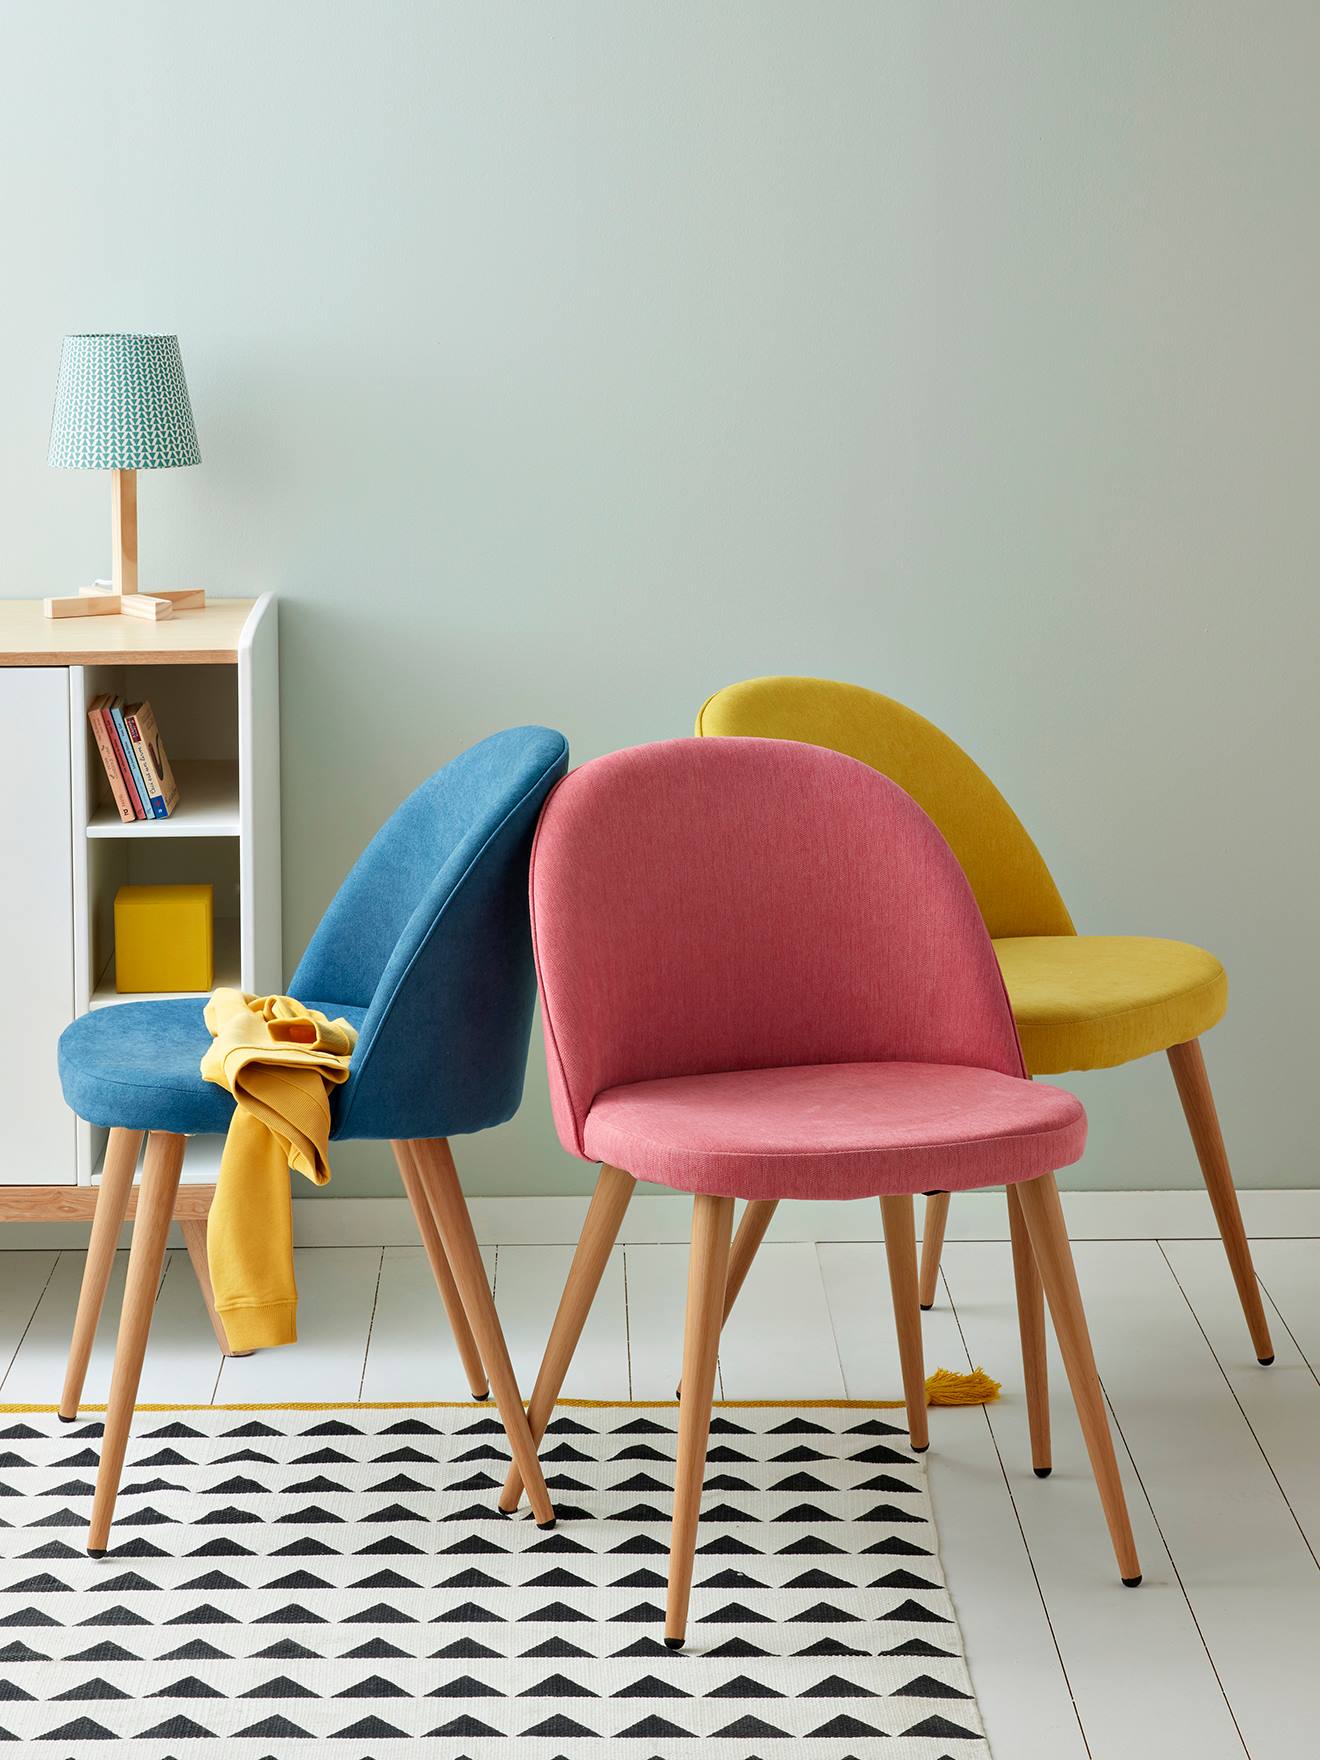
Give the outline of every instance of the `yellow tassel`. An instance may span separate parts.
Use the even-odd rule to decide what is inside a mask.
[[[944,1368],[938,1369],[926,1379],[927,1404],[931,1406],[957,1406],[980,1405],[997,1400],[1002,1386],[978,1366],[974,1373],[968,1374],[954,1372]]]

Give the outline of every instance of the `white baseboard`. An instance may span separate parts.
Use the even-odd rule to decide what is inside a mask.
[[[1071,1237],[1076,1240],[1176,1238],[1215,1238],[1218,1232],[1204,1191],[1179,1190],[1156,1192],[1064,1192],[1063,1201]],[[411,1210],[404,1198],[340,1198],[317,1194],[294,1202],[295,1238],[301,1247],[417,1245]],[[474,1197],[469,1201],[476,1232],[482,1244],[574,1244],[578,1237],[589,1201],[584,1197]],[[784,1241],[877,1241],[882,1239],[878,1205],[871,1200],[845,1203],[785,1202],[775,1217],[768,1238]],[[1320,1190],[1259,1190],[1239,1194],[1248,1233],[1255,1238],[1320,1237]],[[620,1237],[625,1244],[683,1242],[689,1238],[691,1199],[680,1194],[639,1193],[626,1214]],[[951,1203],[947,1235],[950,1240],[1007,1240],[1006,1209],[1001,1191],[958,1194]],[[0,1249],[75,1248],[86,1243],[87,1224],[15,1223],[0,1227]]]

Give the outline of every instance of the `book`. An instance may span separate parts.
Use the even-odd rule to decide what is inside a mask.
[[[113,714],[113,709],[119,699],[111,694],[106,698],[101,714],[124,785],[134,812],[135,819],[146,818],[146,812],[135,786],[125,750]]]
[[[143,816],[140,809],[136,807],[125,780],[125,772],[121,770],[112,734],[107,725],[104,710],[111,700],[109,693],[103,693],[93,698],[87,712],[89,721],[115,805],[123,822],[130,823]]]
[[[178,805],[179,792],[150,703],[145,701],[128,705],[124,709],[125,722],[152,810],[156,818],[167,818]]]
[[[142,817],[150,819],[155,817],[139,768],[130,737],[127,732],[121,699],[114,695],[108,708],[122,753],[126,761],[136,797],[143,810]]]

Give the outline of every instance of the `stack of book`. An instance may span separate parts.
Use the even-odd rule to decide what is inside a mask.
[[[123,822],[167,818],[176,808],[180,794],[149,703],[124,704],[118,695],[102,694],[94,698],[87,713],[117,810]]]

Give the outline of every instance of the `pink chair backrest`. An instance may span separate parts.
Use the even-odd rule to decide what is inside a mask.
[[[532,853],[531,902],[554,1115],[563,1147],[580,1156],[582,1123],[596,1095],[614,1086],[654,1078],[790,1065],[899,1060],[980,1066],[1019,1076],[1024,1072],[1017,1037],[990,939],[969,886],[940,832],[908,795],[867,765],[836,752],[778,740],[702,738],[671,741],[624,750],[584,765],[556,786],[543,810]]]

